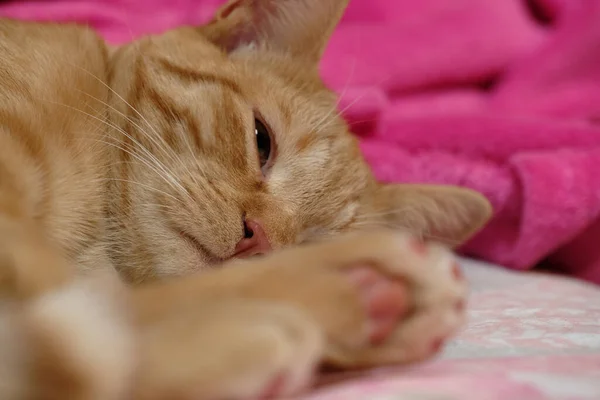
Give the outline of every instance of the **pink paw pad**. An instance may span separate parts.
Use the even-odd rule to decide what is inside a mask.
[[[409,246],[412,251],[419,255],[424,256],[427,254],[428,250],[427,244],[421,239],[415,238],[411,238],[409,242]]]
[[[464,280],[464,276],[460,267],[457,262],[454,262],[452,265],[452,274],[455,280],[459,281],[463,281]]]
[[[368,267],[355,267],[349,273],[350,280],[360,292],[362,300],[370,319],[369,338],[372,344],[378,344],[386,340],[388,336],[392,333],[397,324],[409,310],[409,295],[406,286],[400,282],[395,281]]]
[[[430,349],[431,354],[436,354],[441,351],[445,343],[445,339],[443,338],[438,338],[432,342]]]
[[[278,398],[281,394],[285,386],[286,382],[286,377],[284,373],[276,375],[272,381],[267,385],[262,393],[258,398],[260,400],[269,400]]]

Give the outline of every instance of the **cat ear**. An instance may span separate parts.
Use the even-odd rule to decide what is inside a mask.
[[[300,57],[315,64],[319,61],[328,41],[329,37],[340,19],[347,5],[350,0],[231,0],[219,9],[211,22],[200,29],[203,35],[216,44],[228,51],[247,46],[255,46],[288,53],[296,57]]]
[[[427,185],[389,184],[379,186],[376,190],[375,194],[361,219],[368,224],[376,224],[396,228],[402,228],[416,235],[424,238],[442,242],[453,247],[462,244],[481,228],[490,218],[492,214],[492,206],[484,196],[473,190],[450,186]]]

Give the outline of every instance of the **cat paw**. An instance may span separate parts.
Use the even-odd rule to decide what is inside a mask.
[[[461,328],[465,321],[465,308],[467,296],[467,283],[452,252],[441,245],[420,241],[406,234],[382,234],[362,235],[340,241],[327,250],[330,254],[338,254],[338,260],[328,260],[352,287],[362,307],[362,326],[354,332],[348,329],[340,330],[338,326],[329,326],[326,361],[333,365],[343,367],[358,367],[397,363],[417,362],[431,357],[438,353],[446,342]],[[344,308],[350,309],[350,301],[338,305],[338,315],[331,318],[341,318]],[[335,302],[340,295],[332,293],[330,297]]]

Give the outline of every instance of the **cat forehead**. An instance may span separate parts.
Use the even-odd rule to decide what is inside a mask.
[[[151,63],[156,67],[155,72],[160,74],[164,68],[163,60],[168,60],[169,64],[179,67],[180,70],[209,72],[226,76],[231,80],[237,80],[239,85],[251,90],[259,90],[277,93],[279,89],[285,89],[285,95],[289,94],[291,89],[307,96],[318,97],[320,102],[331,102],[335,100],[335,96],[328,91],[321,80],[316,65],[308,64],[302,59],[293,57],[285,53],[271,51],[256,45],[242,47],[231,53],[227,53],[207,40],[195,30],[185,29],[178,29],[162,35],[147,37],[133,44],[135,48],[131,53],[136,57],[141,58],[143,63]]]
[[[342,118],[338,115],[336,95],[324,86],[316,69],[303,66],[301,62],[288,56],[250,47],[243,48],[228,55],[196,36],[191,40],[187,35],[184,41],[153,39],[143,42],[136,54],[149,74],[146,85],[159,87],[159,92],[167,102],[207,123],[207,112],[213,116],[215,112],[241,116],[249,132],[253,123],[252,114],[263,120],[272,131],[281,158],[289,161],[288,167],[317,170],[326,168],[328,162],[338,160],[350,163],[355,158],[354,143]]]
[[[193,54],[182,52],[163,52],[161,46],[149,46],[145,51],[138,52],[138,64],[142,64],[148,76],[144,77],[148,86],[156,85],[170,101],[180,102],[193,108],[194,99],[198,99],[199,94],[210,92],[212,100],[219,103],[219,95],[232,95],[239,99],[236,103],[253,110],[266,119],[268,123],[289,129],[298,128],[306,133],[337,134],[347,130],[342,120],[338,115],[336,95],[325,87],[321,81],[317,71],[308,71],[297,65],[293,59],[267,52],[256,52],[249,50],[244,50],[227,57],[220,53],[214,57],[208,57],[200,60]],[[236,110],[222,110],[232,112]]]

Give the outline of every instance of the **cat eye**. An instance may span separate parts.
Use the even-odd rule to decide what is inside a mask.
[[[255,119],[255,137],[259,158],[260,169],[264,171],[265,167],[267,167],[271,156],[272,150],[272,139],[269,131],[265,125],[259,119]]]

